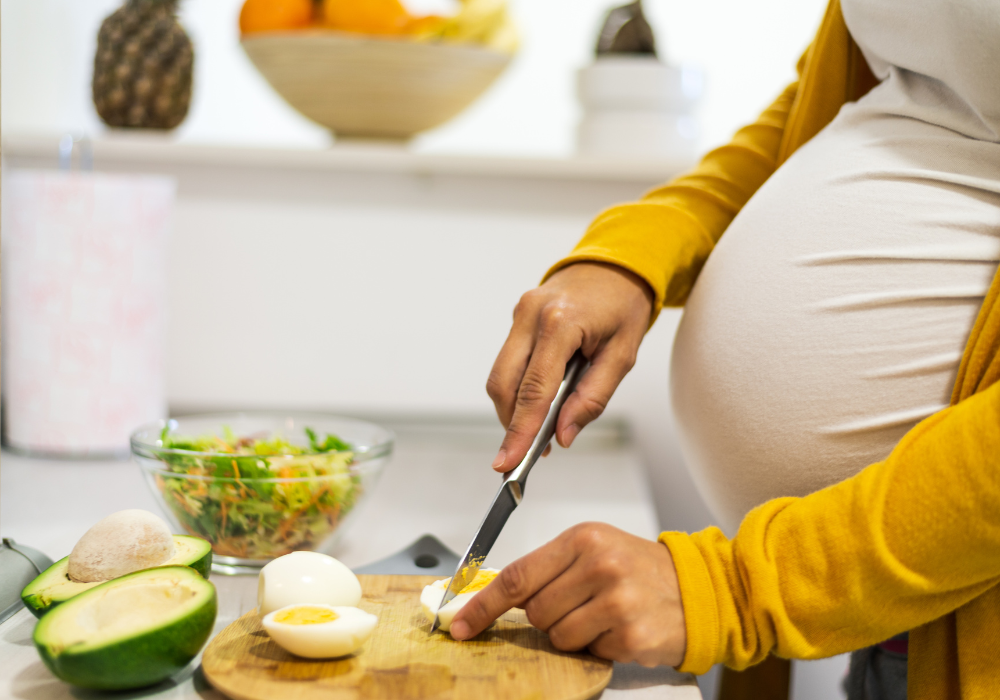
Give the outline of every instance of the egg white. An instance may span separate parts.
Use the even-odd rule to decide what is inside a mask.
[[[259,573],[258,594],[258,613],[262,618],[272,611],[295,604],[323,604],[337,606],[355,606],[360,602],[362,595],[360,583],[354,573],[337,559],[321,553],[304,551],[291,553],[275,559],[264,566]]]
[[[344,606],[334,606],[310,603],[301,605],[291,605],[271,612],[262,619],[263,627],[277,644],[291,653],[304,658],[331,658],[345,656],[358,650],[370,637],[378,621],[377,617],[356,607]],[[323,608],[331,610],[338,616],[336,620],[313,624],[289,624],[275,621],[276,616],[285,611],[300,607]]]
[[[427,619],[433,623],[436,612],[440,622],[439,630],[450,632],[450,625],[457,612],[469,602],[479,591],[475,591],[467,593],[460,593],[445,605],[438,609],[451,578],[437,581],[424,587],[420,599],[423,612]],[[499,572],[499,570],[483,568],[483,572]]]

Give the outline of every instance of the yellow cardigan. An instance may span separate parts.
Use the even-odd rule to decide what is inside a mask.
[[[688,648],[680,670],[703,674],[716,662],[739,669],[757,663],[769,653],[791,658],[820,658],[871,645],[910,629],[908,695],[910,699],[1000,699],[1000,541],[1000,304],[1000,272],[989,291],[967,344],[950,407],[921,422],[905,436],[885,461],[871,465],[852,478],[803,498],[779,498],[748,513],[735,538],[729,541],[716,527],[692,535],[668,531],[659,537],[668,546],[677,566],[686,618]],[[648,282],[655,293],[654,316],[664,305],[682,305],[711,250],[742,206],[787,157],[830,122],[843,104],[861,96],[876,83],[844,23],[839,0],[831,1],[817,36],[799,63],[799,78],[752,124],[740,130],[729,144],[709,153],[693,171],[646,195],[641,201],[610,208],[595,220],[572,253],[547,274],[577,261],[603,261],[630,269]]]

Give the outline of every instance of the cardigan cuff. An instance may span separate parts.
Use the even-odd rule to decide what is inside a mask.
[[[708,568],[701,554],[688,533],[679,532],[662,532],[657,540],[666,545],[670,551],[677,573],[684,612],[686,633],[686,647],[684,659],[676,670],[696,674],[705,674],[718,660],[720,625],[716,596]]]
[[[648,283],[654,294],[653,317],[665,306],[682,306],[714,244],[697,219],[689,212],[674,205],[639,202],[615,206],[601,213],[592,223],[570,255],[557,263],[546,273],[543,282],[557,271],[575,262],[592,261],[616,265],[632,272]]]

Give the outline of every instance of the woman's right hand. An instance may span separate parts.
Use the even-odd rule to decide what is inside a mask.
[[[520,463],[538,432],[564,375],[566,364],[578,348],[591,362],[591,367],[564,405],[557,420],[556,439],[562,447],[568,447],[582,428],[601,414],[621,381],[634,364],[638,349],[650,321],[654,299],[652,290],[644,280],[624,268],[602,263],[581,262],[573,264],[553,274],[544,284],[524,294],[515,308],[513,326],[490,372],[486,389],[507,432],[492,467],[501,472],[510,471]]]

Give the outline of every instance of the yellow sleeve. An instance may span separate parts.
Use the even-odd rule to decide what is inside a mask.
[[[753,194],[776,169],[785,126],[799,86],[798,80],[789,85],[773,104],[765,110],[755,122],[739,130],[730,143],[708,153],[694,170],[646,194],[640,201],[616,206],[604,211],[594,220],[570,255],[557,263],[547,272],[545,279],[569,264],[584,261],[608,262],[630,270],[645,280],[655,292],[654,317],[662,307],[683,305],[703,264],[728,225]]]
[[[999,382],[921,422],[905,436],[885,461],[871,465],[852,478],[803,498],[781,498],[766,503],[749,513],[732,541],[714,527],[692,535],[668,532],[659,537],[670,549],[678,571],[686,620],[687,648],[681,670],[704,674],[715,662],[741,669],[758,662],[771,652],[787,658],[819,658],[870,645],[938,618],[958,608],[1000,582],[1000,398]]]

